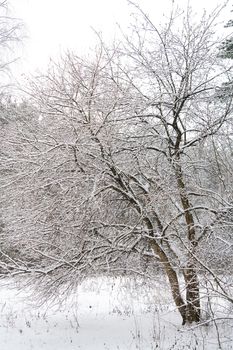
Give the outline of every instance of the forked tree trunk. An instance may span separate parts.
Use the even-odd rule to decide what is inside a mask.
[[[199,284],[195,266],[190,263],[187,269],[184,274],[186,291],[186,303],[181,295],[179,281],[178,276],[176,272],[169,261],[168,257],[158,244],[154,241],[151,241],[151,246],[155,253],[155,254],[159,256],[161,262],[165,272],[168,278],[171,291],[173,299],[175,303],[182,318],[182,325],[195,322],[196,323],[200,321],[200,305]]]
[[[161,248],[155,241],[151,241],[151,246],[155,253],[155,254],[159,256],[161,262],[169,281],[169,283],[173,299],[175,303],[182,318],[182,324],[184,325],[186,322],[186,305],[182,297],[180,290],[179,284],[178,277],[176,272],[171,265],[167,256],[163,250]]]
[[[150,242],[152,248],[154,252],[159,258],[168,279],[173,299],[182,318],[182,325],[187,323],[198,322],[200,321],[200,307],[199,288],[199,284],[194,264],[193,264],[191,259],[184,274],[186,291],[186,303],[181,295],[179,279],[177,273],[171,264],[167,255],[160,245],[156,241],[153,237]],[[153,226],[149,219],[145,218],[145,222],[150,232],[154,231],[153,230]]]

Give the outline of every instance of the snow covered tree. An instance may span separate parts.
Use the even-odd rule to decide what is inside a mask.
[[[220,57],[225,60],[229,60],[233,59],[233,37],[230,35],[221,43],[220,48],[219,57]],[[229,69],[229,71],[227,77],[227,81],[224,82],[218,90],[217,96],[221,98],[226,98],[229,96],[231,99],[233,89],[232,84],[232,72],[231,74],[232,68],[230,64]],[[228,21],[228,22],[225,27],[230,29],[233,25],[233,21],[232,20]]]
[[[213,38],[212,28],[217,12],[196,22],[189,9],[185,18],[174,13],[163,27],[157,27],[141,9],[136,6],[139,16],[131,34],[112,48],[106,47],[102,41],[100,47],[90,59],[82,59],[71,53],[67,54],[59,64],[52,64],[47,75],[32,81],[30,92],[36,111],[31,118],[31,112],[23,114],[22,123],[15,128],[14,141],[7,149],[7,166],[11,166],[11,172],[1,180],[5,201],[4,219],[7,224],[4,237],[5,243],[21,253],[14,255],[6,254],[2,264],[3,276],[9,273],[15,275],[28,273],[36,286],[44,285],[47,295],[57,292],[59,286],[65,290],[73,288],[86,276],[104,274],[146,273],[155,276],[161,268],[167,277],[173,298],[184,323],[200,322],[201,314],[200,275],[206,275],[216,283],[223,297],[232,300],[216,266],[218,259],[210,265],[219,239],[224,247],[229,245],[226,231],[232,230],[232,191],[230,179],[232,169],[218,146],[228,131],[228,122],[232,112],[232,102],[230,98],[223,101],[216,99],[216,88],[226,72],[222,69],[217,53],[218,45]]]
[[[222,58],[226,58],[231,59],[233,58],[233,39],[231,36],[225,40],[222,44],[221,49],[221,54],[220,54]],[[226,25],[225,27],[227,28],[231,28],[233,26],[233,22],[231,19]]]
[[[19,41],[20,36],[20,32],[22,25],[19,20],[17,20],[9,16],[7,7],[8,1],[0,1],[0,56],[1,54],[0,63],[0,75],[1,79],[0,88],[0,171],[1,177],[5,176],[7,172],[4,159],[5,157],[4,149],[5,147],[5,142],[6,130],[11,119],[11,112],[13,112],[15,105],[11,102],[11,98],[8,91],[9,83],[7,76],[10,72],[11,64],[13,60],[13,48],[15,43]],[[0,237],[5,229],[5,224],[3,219],[1,201],[0,206],[1,210],[0,221]],[[0,256],[2,256],[1,249],[1,244],[0,247]],[[10,112],[10,106],[12,107]],[[2,192],[1,195],[2,198]]]
[[[2,94],[6,88],[9,83],[6,78],[6,74],[9,74],[11,65],[15,58],[13,54],[15,42],[19,42],[21,36],[22,30],[22,23],[18,19],[12,18],[9,14],[8,8],[7,6],[9,1],[5,0],[0,2],[0,52],[1,56],[0,61],[0,74],[2,82],[0,87],[1,87],[0,93]]]

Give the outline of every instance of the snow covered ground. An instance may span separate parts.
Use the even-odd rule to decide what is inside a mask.
[[[155,283],[151,288],[141,281],[137,281],[137,286],[127,279],[114,279],[100,278],[86,281],[79,288],[65,303],[50,304],[46,303],[39,307],[33,304],[33,299],[29,297],[27,291],[21,292],[10,288],[8,284],[0,283],[0,350],[7,350],[79,350],[128,350],[140,349],[144,350],[161,349],[206,349],[210,350],[219,349],[233,349],[233,326],[230,321],[222,320],[217,327],[213,324],[209,326],[193,327],[182,327],[180,318],[170,301],[169,291]],[[221,348],[219,344],[219,338],[221,342]]]

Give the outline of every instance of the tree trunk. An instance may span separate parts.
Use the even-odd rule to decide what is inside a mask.
[[[187,323],[198,322],[200,321],[200,300],[199,287],[199,283],[196,270],[193,262],[190,260],[184,273],[185,282],[186,286],[186,303],[187,301],[186,310],[186,321]]]
[[[151,246],[156,255],[158,255],[169,281],[169,283],[171,290],[172,296],[175,303],[182,318],[182,324],[183,326],[186,322],[186,313],[187,315],[186,305],[181,295],[177,274],[176,272],[171,265],[167,256],[165,253],[157,243],[153,240],[151,240]]]
[[[145,216],[144,221],[149,231],[149,234],[151,237],[150,243],[151,247],[155,253],[159,258],[165,272],[168,278],[171,291],[173,299],[175,303],[182,318],[182,324],[183,326],[186,322],[186,305],[182,297],[180,290],[179,284],[178,277],[176,272],[172,266],[167,255],[164,251],[162,247],[157,243],[153,235],[153,225],[150,220],[150,219],[146,217]],[[158,226],[161,226],[160,220],[159,222],[157,222]]]
[[[176,167],[176,174],[177,182],[179,190],[181,202],[184,210],[184,216],[187,228],[187,238],[189,242],[189,247],[190,251],[188,253],[189,257],[186,269],[185,268],[184,276],[186,288],[186,323],[199,322],[200,320],[200,304],[199,283],[195,263],[193,260],[193,255],[198,244],[196,237],[195,226],[194,218],[191,210],[192,206],[190,202],[183,177],[182,169],[179,163],[179,158],[178,156]]]

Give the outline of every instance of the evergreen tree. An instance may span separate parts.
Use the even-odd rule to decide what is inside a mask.
[[[233,59],[233,36],[230,36],[230,38],[226,39],[223,43],[221,47],[220,57],[229,59]],[[227,28],[232,27],[233,27],[233,20],[229,20],[225,27]]]
[[[230,37],[224,40],[221,47],[220,48],[220,52],[219,57],[225,59],[233,59],[233,36],[230,36]],[[229,72],[229,79],[228,81],[223,83],[217,94],[221,99],[232,98],[233,94],[233,78],[232,80],[231,75]],[[233,27],[233,20],[229,20],[227,24],[225,26],[226,28]]]

